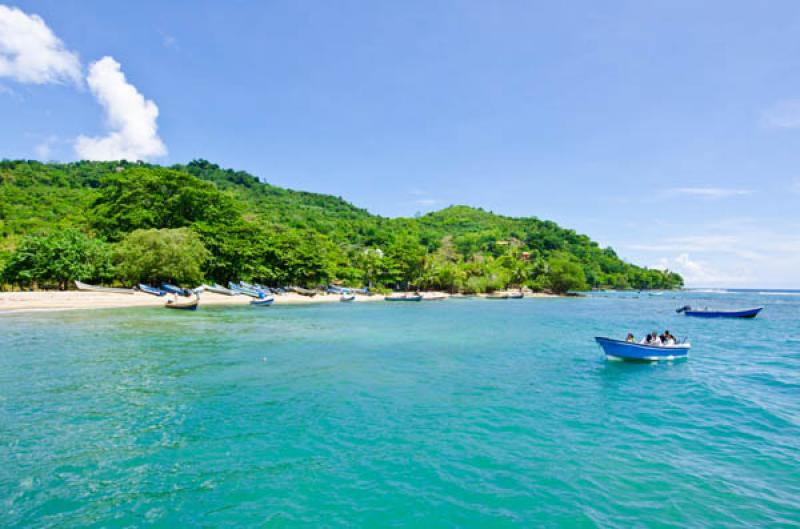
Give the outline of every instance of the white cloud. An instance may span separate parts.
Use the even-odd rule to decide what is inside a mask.
[[[94,96],[104,108],[108,125],[111,130],[108,135],[101,137],[93,137],[79,136],[75,143],[75,150],[80,158],[91,160],[145,160],[165,155],[168,151],[157,133],[157,119],[159,111],[155,103],[144,98],[133,85],[128,82],[120,68],[120,64],[111,57],[106,56],[90,65],[87,82]]]
[[[0,77],[8,77],[21,83],[40,84],[70,82],[80,86],[81,80],[81,65],[77,54],[66,49],[61,41],[37,14],[29,15],[17,8],[0,5]]]
[[[751,194],[752,190],[731,188],[709,187],[682,187],[668,190],[669,193],[673,195],[682,195],[710,199],[717,199]]]
[[[791,99],[777,102],[771,107],[763,112],[762,117],[762,123],[766,126],[772,128],[796,128],[800,127],[800,99]]]
[[[689,253],[683,253],[674,258],[661,258],[653,268],[663,270],[669,270],[681,274],[687,286],[703,286],[732,285],[748,279],[745,274],[740,273],[735,275],[726,274],[715,269],[706,262],[698,260],[691,259]]]

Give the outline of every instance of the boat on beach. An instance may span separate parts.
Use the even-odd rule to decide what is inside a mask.
[[[432,294],[422,295],[422,301],[440,301],[445,300],[449,298],[449,295],[445,294],[436,293]]]
[[[88,284],[75,280],[74,283],[77,289],[82,291],[86,291],[106,293],[129,294],[135,294],[135,289],[118,288],[97,286]]]
[[[144,284],[138,284],[138,290],[144,293],[160,297],[166,296],[167,292],[158,288],[152,287],[148,285]]]
[[[510,293],[509,294],[509,299],[520,299],[524,298],[524,293],[522,292],[512,292]]]
[[[274,301],[274,297],[266,297],[268,298],[258,299],[254,299],[250,301],[250,305],[256,306],[260,306],[264,307],[272,305]]]
[[[170,284],[166,283],[162,283],[161,289],[169,293],[176,294],[180,296],[187,297],[191,295],[192,291],[188,289],[186,289]]]
[[[239,294],[245,295],[251,297],[259,299],[263,299],[267,296],[264,292],[257,290],[243,287],[232,282],[229,282],[228,285],[230,290]]]
[[[342,302],[351,302],[355,300],[356,296],[352,294],[342,294],[340,297],[339,301]]]
[[[687,316],[710,318],[742,318],[749,319],[754,318],[762,311],[764,307],[759,307],[740,309],[718,310],[705,308],[701,309],[692,309],[692,306],[687,305],[676,310],[677,313],[683,313]]]
[[[309,289],[293,286],[289,286],[291,287],[287,287],[287,290],[304,296],[311,297],[316,296],[317,292],[316,290]]]
[[[500,292],[492,292],[494,293],[490,293],[485,296],[486,299],[499,300],[503,300],[510,299],[510,295],[508,293]]]
[[[207,285],[203,284],[194,291],[206,291],[222,295],[233,296],[238,295],[238,293],[216,283],[212,285]]]
[[[691,345],[687,340],[673,345],[650,345],[603,337],[595,337],[595,340],[600,346],[608,358],[637,361],[651,361],[674,360],[687,357]]]
[[[165,308],[171,309],[184,310],[188,310],[192,311],[196,310],[199,304],[199,297],[195,296],[194,299],[187,301],[180,301],[170,300],[165,304]]]
[[[384,297],[384,301],[421,301],[423,297],[419,294],[394,294]]]

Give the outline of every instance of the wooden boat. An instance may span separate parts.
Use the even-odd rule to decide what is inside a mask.
[[[134,289],[119,288],[105,287],[92,285],[88,284],[75,280],[74,283],[77,289],[82,291],[86,291],[106,293],[132,294],[136,293]]]
[[[260,299],[254,299],[250,301],[250,305],[257,306],[265,306],[263,307],[270,306],[274,302],[274,298],[272,297],[266,297],[268,298]]]
[[[300,287],[287,287],[288,290],[295,293],[305,296],[309,297],[313,297],[317,294],[316,290],[302,288]]]
[[[165,296],[167,293],[166,291],[144,284],[139,284],[138,287],[139,290],[144,293],[161,297]]]
[[[690,316],[708,318],[754,318],[762,311],[764,307],[759,307],[743,309],[725,310],[715,310],[706,308],[702,309],[693,309],[687,305],[676,310],[679,313],[683,312],[686,316]]]
[[[188,310],[192,311],[196,310],[199,304],[199,297],[194,296],[196,297],[191,300],[184,302],[180,301],[169,300],[165,305],[165,307],[171,309],[184,310]]]
[[[340,297],[339,301],[342,302],[351,302],[355,300],[355,295],[351,294],[342,294]]]
[[[496,293],[491,293],[486,295],[486,299],[503,300],[510,299],[510,295],[507,293],[502,293],[494,292]]]
[[[686,342],[678,343],[674,345],[664,346],[647,345],[604,337],[596,337],[595,340],[600,345],[607,357],[617,359],[639,361],[647,361],[674,360],[687,357],[691,347],[690,343]]]
[[[385,296],[384,299],[386,301],[422,301],[422,296],[418,294],[394,294],[389,296]]]
[[[513,293],[509,293],[509,299],[520,299],[524,298],[524,293],[522,292],[511,292]]]

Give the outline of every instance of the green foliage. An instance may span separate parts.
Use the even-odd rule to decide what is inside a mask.
[[[83,233],[74,229],[67,229],[56,233],[42,236],[26,236],[13,253],[3,269],[3,278],[4,282],[28,286],[34,284],[41,286],[49,284],[56,284],[62,289],[66,288],[69,282],[74,280],[91,281],[102,281],[112,277],[113,272],[108,244],[88,237]]]
[[[572,291],[579,291],[587,289],[585,274],[579,263],[574,261],[567,256],[561,255],[555,255],[548,263],[547,284],[554,293],[563,294]]]
[[[160,229],[136,230],[126,236],[121,242],[116,245],[114,258],[117,264],[117,270],[120,277],[131,283],[143,282],[156,284],[162,281],[168,281],[187,286],[194,286],[203,279],[203,266],[210,257],[210,254],[197,234],[188,228]]]
[[[189,283],[202,277],[219,282],[242,279],[271,284],[318,285],[337,279],[351,286],[422,288],[474,292],[523,287],[561,291],[584,288],[674,288],[682,285],[682,278],[675,273],[644,269],[622,261],[611,248],[601,248],[586,236],[533,217],[512,218],[465,206],[454,206],[415,218],[386,219],[332,196],[288,190],[273,186],[243,171],[224,169],[203,159],[167,168],[143,163],[115,162],[79,162],[67,164],[46,164],[30,161],[0,161],[0,263],[14,261],[4,281],[23,284],[34,283],[34,262],[13,253],[25,247],[25,236],[76,229],[105,241],[124,241],[120,251],[128,251],[125,265],[112,277],[129,281],[169,279]],[[170,270],[137,254],[130,237],[138,230],[182,230],[197,237],[186,244],[202,243],[206,251],[196,250],[200,264],[188,271]],[[164,255],[169,253],[157,240],[169,240],[166,235],[143,237],[136,244],[152,244]]]

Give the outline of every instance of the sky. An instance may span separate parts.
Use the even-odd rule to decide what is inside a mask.
[[[338,195],[376,214],[405,217],[457,204],[477,206],[500,214],[546,218],[587,235],[633,263],[679,271],[691,287],[800,288],[800,3],[732,1],[483,2],[228,1],[24,1],[7,4],[0,4],[0,158],[69,161],[80,159],[140,159],[168,165],[203,158],[225,167],[246,170],[275,185]]]

